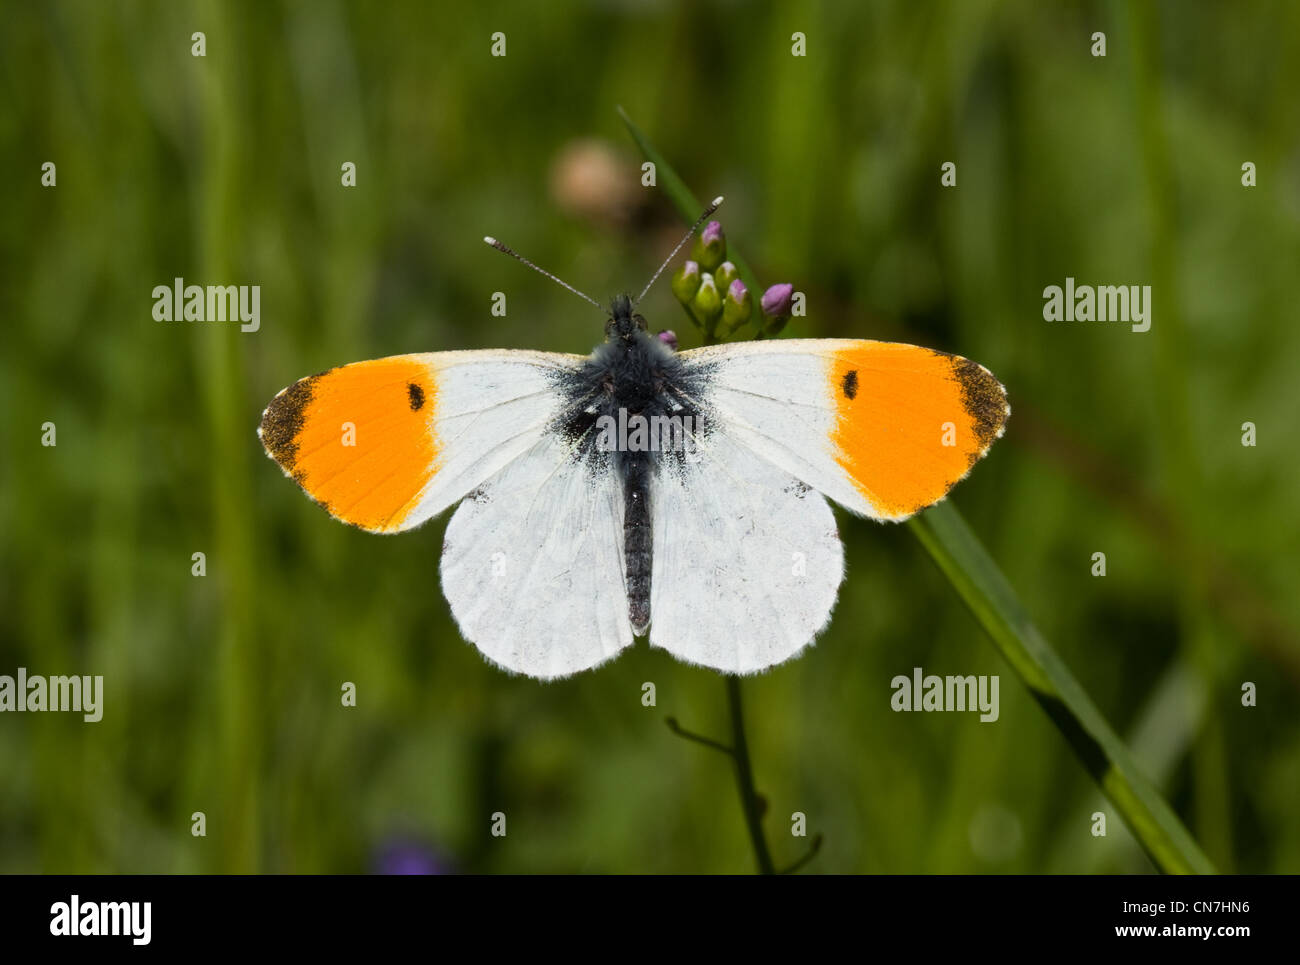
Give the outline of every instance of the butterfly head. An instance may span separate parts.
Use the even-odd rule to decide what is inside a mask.
[[[606,335],[611,339],[617,338],[630,341],[640,332],[644,332],[647,327],[644,317],[634,311],[633,305],[630,295],[621,294],[614,297],[611,303],[609,317],[606,324]]]

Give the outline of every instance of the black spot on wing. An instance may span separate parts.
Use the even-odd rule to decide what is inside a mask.
[[[855,398],[858,390],[858,374],[857,370],[851,370],[845,374],[842,383],[842,390],[845,396],[851,400]]]
[[[425,394],[423,388],[416,383],[408,383],[408,394],[411,411],[419,411],[424,406],[425,400]]]
[[[264,412],[259,431],[259,435],[268,454],[273,458],[288,472],[293,472],[297,451],[297,439],[303,427],[304,413],[314,397],[314,384],[319,376],[312,376],[303,379],[284,390],[272,400]]]

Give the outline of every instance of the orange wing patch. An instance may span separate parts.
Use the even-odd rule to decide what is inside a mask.
[[[435,471],[436,443],[433,426],[437,392],[432,369],[413,357],[399,356],[347,365],[301,380],[278,394],[263,413],[259,435],[268,454],[314,499],[336,518],[373,532],[395,532],[416,505]]]
[[[910,345],[878,342],[837,351],[830,367],[831,387],[836,401],[837,423],[833,436],[837,460],[879,515],[889,519],[903,519],[941,499],[1002,433],[1009,411],[1003,386],[983,367],[964,358]]]

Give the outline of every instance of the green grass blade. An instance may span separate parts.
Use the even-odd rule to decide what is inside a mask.
[[[1217,873],[1214,867],[1173,810],[1139,770],[1131,754],[1063,662],[1038,631],[999,568],[950,502],[943,502],[910,519],[908,525],[1063,736],[1156,865],[1164,873]],[[655,164],[657,181],[684,220],[693,221],[703,206],[666,160],[620,108],[619,114],[645,158]],[[761,292],[761,286],[729,238],[728,255],[751,290]]]
[[[689,224],[693,223],[705,207],[705,203],[699,200],[643,133],[631,120],[620,106],[618,112],[629,133],[646,159],[655,165],[657,186],[663,190],[676,209]],[[757,312],[757,303],[764,290],[759,284],[757,277],[744,259],[729,241],[727,248],[728,259],[734,264],[741,279],[753,294]]]
[[[1215,869],[1175,813],[1140,772],[1130,752],[1071,673],[1036,628],[1004,576],[953,505],[945,501],[912,518],[908,524],[998,648],[1069,743],[1159,869],[1168,873],[1215,873]]]

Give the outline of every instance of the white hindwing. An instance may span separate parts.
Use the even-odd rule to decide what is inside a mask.
[[[624,583],[622,491],[615,473],[591,460],[574,458],[574,444],[557,434],[549,433],[461,502],[448,525],[441,564],[442,587],[462,634],[492,661],[512,671],[546,679],[571,675],[608,660],[634,641]]]
[[[653,546],[650,642],[680,659],[728,673],[754,673],[794,657],[827,625],[843,575],[843,552],[832,513],[824,497],[734,439],[723,426],[717,424],[680,458],[668,453],[661,457],[652,492]]]

